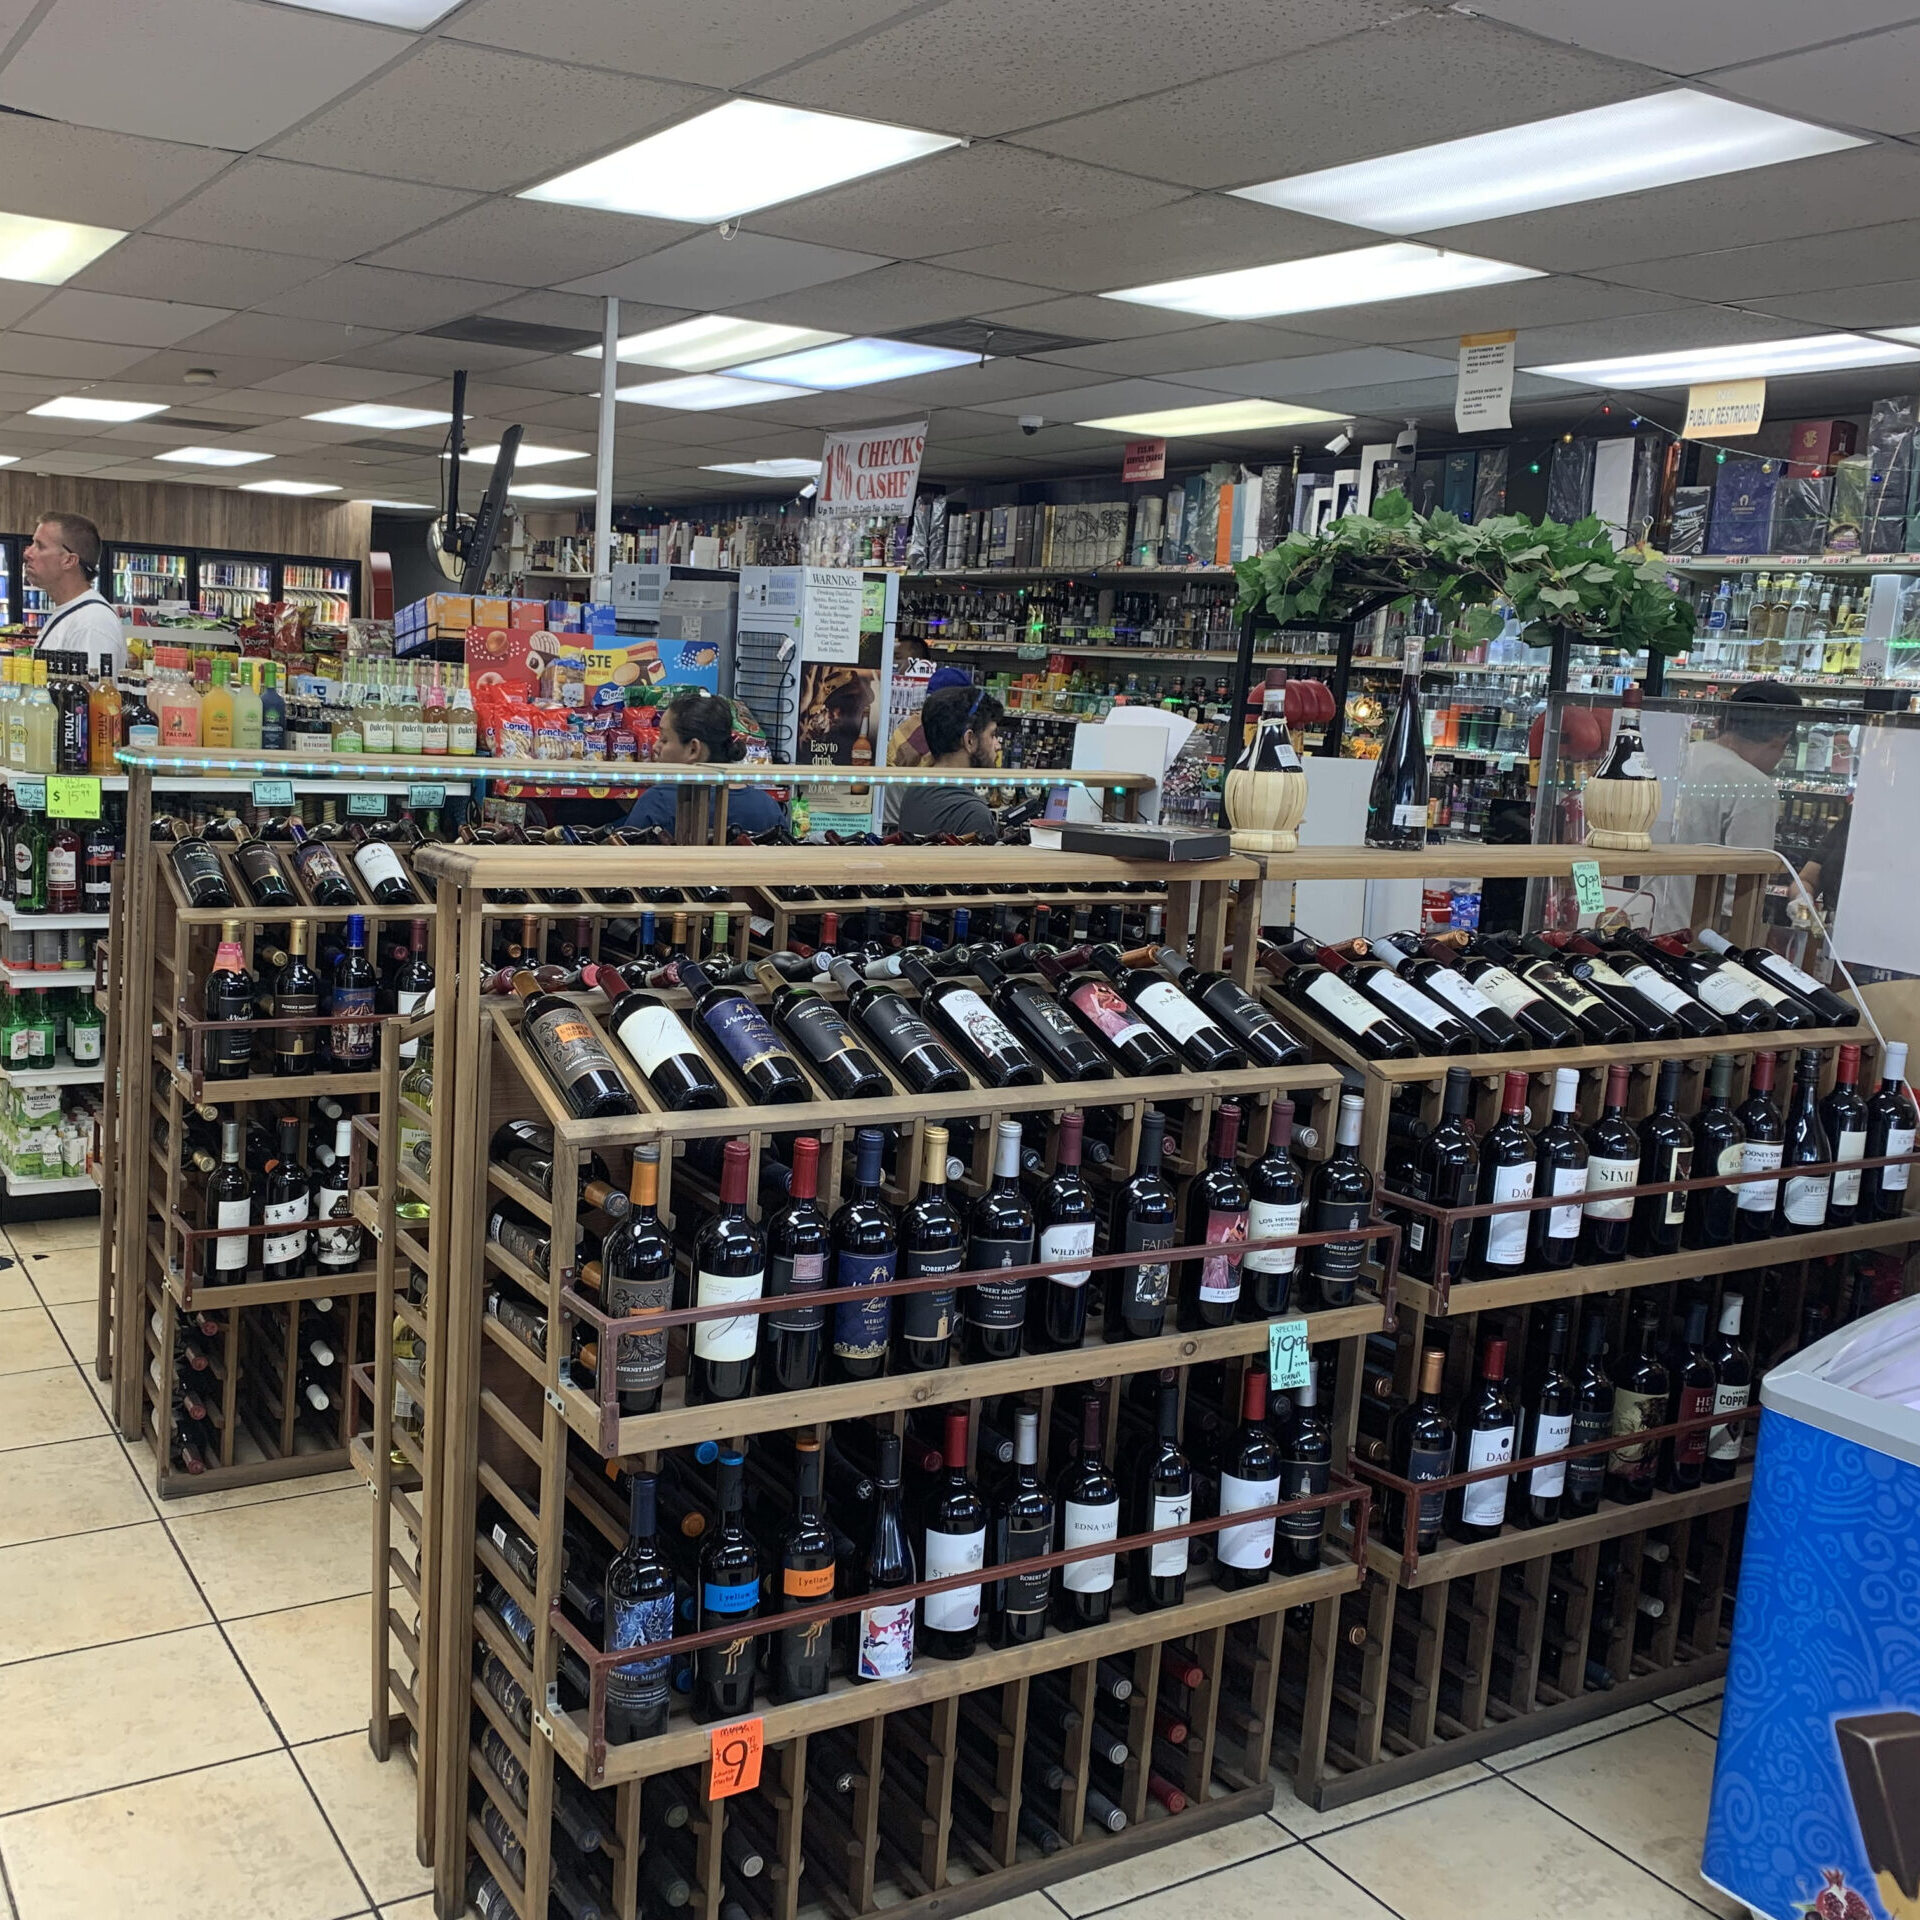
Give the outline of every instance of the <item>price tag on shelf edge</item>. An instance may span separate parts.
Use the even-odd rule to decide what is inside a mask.
[[[257,779],[251,783],[252,804],[258,809],[291,809],[296,801],[293,783],[289,780]]]
[[[378,793],[353,793],[348,796],[348,812],[350,817],[385,818],[388,812],[388,796]]]
[[[753,1789],[759,1785],[763,1750],[763,1720],[758,1717],[711,1728],[709,1799],[720,1799]]]
[[[16,780],[13,787],[16,802],[24,810],[45,811],[47,802],[47,785],[44,779]]]
[[[1604,909],[1605,903],[1598,861],[1573,861],[1571,870],[1575,888],[1577,906],[1580,911],[1598,913]]]
[[[411,810],[423,811],[436,810],[444,807],[446,800],[446,789],[444,784],[410,784],[407,793],[407,807]]]
[[[1309,1377],[1310,1351],[1307,1320],[1302,1316],[1271,1322],[1269,1326],[1269,1392],[1293,1391],[1306,1385]]]
[[[47,782],[47,806],[50,816],[71,820],[98,820],[101,816],[102,781],[96,776],[50,776]]]

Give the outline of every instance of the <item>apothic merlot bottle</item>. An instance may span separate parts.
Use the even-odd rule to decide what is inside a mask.
[[[1131,1532],[1155,1532],[1187,1524],[1193,1517],[1193,1479],[1191,1467],[1179,1446],[1179,1388],[1176,1374],[1169,1370],[1161,1374],[1156,1391],[1156,1433],[1152,1444],[1141,1452],[1133,1488]],[[1184,1537],[1135,1550],[1129,1560],[1128,1599],[1136,1613],[1177,1605],[1184,1601],[1189,1557],[1189,1539]]]
[[[923,1173],[918,1195],[901,1218],[901,1278],[927,1278],[960,1272],[966,1260],[967,1234],[965,1222],[946,1191],[949,1132],[943,1127],[929,1126],[925,1131]],[[941,1369],[949,1363],[958,1296],[950,1287],[896,1297],[894,1315],[894,1358],[896,1370],[921,1372]]]
[[[701,1226],[693,1247],[694,1305],[702,1307],[759,1300],[764,1286],[766,1256],[764,1236],[747,1216],[749,1143],[736,1139],[725,1145],[720,1183],[720,1211]],[[695,1322],[687,1381],[687,1399],[694,1403],[744,1397],[750,1390],[759,1323],[758,1316],[750,1313]]]
[[[1357,1156],[1364,1112],[1363,1096],[1343,1092],[1340,1098],[1333,1154],[1315,1168],[1310,1183],[1310,1228],[1312,1232],[1350,1232],[1367,1224],[1373,1201],[1373,1176]],[[1316,1243],[1309,1254],[1309,1275],[1315,1282],[1319,1306],[1331,1309],[1351,1305],[1367,1243],[1363,1238],[1329,1240]]]
[[[1917,1126],[1915,1103],[1904,1082],[1908,1051],[1906,1042],[1889,1042],[1884,1051],[1881,1085],[1868,1102],[1868,1135],[1865,1158],[1871,1159],[1914,1152]],[[1912,1169],[1909,1163],[1864,1170],[1862,1184],[1862,1208],[1867,1219],[1894,1219],[1903,1209]]]
[[[989,1188],[972,1203],[966,1269],[981,1270],[1034,1264],[1035,1217],[1020,1189],[1021,1126],[1017,1120],[1003,1119],[996,1123],[993,1175]],[[969,1357],[973,1362],[1013,1358],[1020,1352],[1025,1313],[1027,1281],[982,1282],[965,1289],[964,1306]]]
[[[826,1305],[821,1297],[831,1241],[828,1221],[817,1203],[819,1140],[807,1134],[793,1140],[788,1203],[766,1223],[766,1289],[768,1297],[791,1298],[795,1303],[766,1315],[761,1348],[759,1389],[762,1393],[807,1390],[820,1384],[825,1350]]]
[[[1609,1068],[1603,1113],[1588,1130],[1587,1200],[1583,1212],[1581,1255],[1588,1262],[1612,1262],[1625,1256],[1634,1206],[1633,1199],[1613,1197],[1620,1190],[1638,1184],[1641,1148],[1639,1134],[1625,1113],[1632,1068],[1618,1064]]]
[[[657,1478],[652,1472],[636,1471],[630,1475],[630,1528],[625,1546],[608,1564],[605,1580],[605,1649],[642,1648],[671,1639],[675,1629],[675,1592],[673,1576],[662,1557],[656,1535]],[[606,1687],[607,1738],[613,1742],[649,1737],[666,1730],[671,1696],[671,1656],[660,1654],[610,1669]]]
[[[1479,1202],[1485,1204],[1530,1200],[1535,1194],[1536,1144],[1525,1123],[1528,1109],[1528,1074],[1512,1070],[1505,1075],[1502,1116],[1482,1142]],[[1530,1224],[1529,1212],[1514,1210],[1483,1216],[1475,1236],[1478,1251],[1477,1270],[1484,1276],[1518,1273],[1526,1263]]]
[[[760,1595],[759,1552],[742,1519],[743,1455],[730,1451],[720,1454],[717,1467],[718,1525],[706,1535],[699,1556],[696,1620],[699,1632],[723,1625],[742,1628],[739,1638],[702,1648],[695,1654],[692,1714],[697,1722],[731,1719],[752,1712],[756,1681],[755,1638],[746,1629],[758,1610]]]
[[[1083,1403],[1081,1449],[1061,1475],[1056,1489],[1059,1518],[1058,1550],[1069,1550],[1118,1539],[1120,1496],[1118,1483],[1102,1459],[1102,1401],[1090,1395]],[[1054,1595],[1054,1623],[1065,1630],[1102,1624],[1110,1617],[1116,1561],[1110,1552],[1069,1563],[1059,1569],[1059,1582]]]
[[[1083,1260],[1094,1253],[1096,1210],[1081,1173],[1083,1115],[1075,1110],[1062,1117],[1056,1136],[1056,1168],[1040,1197],[1037,1213],[1039,1233],[1037,1259],[1040,1263]],[[1092,1269],[1078,1265],[1043,1277],[1027,1289],[1027,1344],[1034,1351],[1061,1351],[1079,1347],[1084,1337],[1088,1312],[1087,1289]]]
[[[1182,1263],[1179,1323],[1184,1330],[1227,1325],[1234,1319],[1241,1291],[1240,1250],[1246,1239],[1250,1193],[1235,1164],[1240,1121],[1239,1105],[1230,1101],[1221,1104],[1216,1119],[1211,1157],[1205,1170],[1190,1186],[1187,1203],[1186,1241],[1222,1249]]]
[[[1513,1397],[1506,1381],[1507,1342],[1494,1337],[1482,1347],[1479,1377],[1462,1414],[1467,1453],[1460,1470],[1469,1472],[1506,1463],[1514,1458],[1516,1419]],[[1505,1518],[1510,1477],[1490,1475],[1459,1489],[1450,1530],[1455,1538],[1465,1541],[1492,1539],[1500,1533]]]
[[[1284,1099],[1274,1102],[1270,1115],[1268,1149],[1245,1171],[1250,1200],[1246,1233],[1249,1242],[1300,1234],[1305,1206],[1305,1180],[1290,1151],[1294,1114],[1293,1102]],[[1251,1321],[1266,1321],[1286,1314],[1291,1300],[1299,1250],[1293,1246],[1249,1250],[1243,1257],[1238,1317]]]
[[[865,1565],[865,1588],[869,1602],[858,1612],[853,1679],[873,1683],[903,1677],[912,1671],[915,1648],[915,1602],[890,1599],[893,1590],[916,1583],[915,1559],[901,1511],[901,1437],[893,1431],[881,1431],[876,1438],[876,1490],[872,1529]]]
[[[1220,1460],[1218,1513],[1222,1516],[1280,1503],[1282,1453],[1266,1423],[1268,1375],[1249,1366],[1243,1379],[1242,1422],[1229,1438]],[[1217,1588],[1231,1590],[1266,1583],[1273,1565],[1276,1521],[1270,1517],[1221,1527],[1216,1537],[1214,1578]]]
[[[822,1515],[822,1455],[820,1443],[811,1433],[795,1436],[795,1515],[781,1541],[780,1611],[788,1612],[829,1601],[834,1595],[836,1561],[835,1534]],[[783,1702],[819,1697],[828,1691],[832,1623],[819,1620],[811,1625],[781,1629],[775,1637],[774,1695]]]
[[[948,1408],[944,1422],[944,1475],[926,1503],[923,1540],[922,1579],[933,1580],[977,1572],[984,1567],[988,1517],[987,1506],[967,1472],[969,1419],[965,1407]],[[922,1598],[918,1647],[932,1657],[957,1661],[971,1655],[977,1643],[983,1589],[975,1584]]]
[[[1785,1125],[1770,1093],[1774,1083],[1777,1056],[1769,1050],[1753,1054],[1747,1098],[1735,1112],[1745,1134],[1741,1171],[1751,1173],[1770,1171],[1781,1167],[1785,1150]],[[1740,1242],[1751,1242],[1773,1235],[1780,1183],[1776,1180],[1753,1180],[1739,1184],[1734,1238]]]
[[[1589,1147],[1575,1121],[1581,1077],[1576,1069],[1562,1068],[1555,1071],[1551,1118],[1536,1140],[1535,1195],[1584,1195],[1588,1182]],[[1534,1211],[1530,1224],[1531,1259],[1537,1267],[1561,1269],[1574,1265],[1581,1231],[1583,1205],[1577,1203]]]
[[[1332,1457],[1332,1427],[1318,1403],[1317,1364],[1309,1357],[1305,1381],[1292,1393],[1293,1413],[1281,1440],[1281,1501],[1288,1501],[1326,1492]],[[1278,1524],[1278,1561],[1284,1573],[1308,1572],[1320,1566],[1328,1509],[1319,1506],[1282,1517]]]

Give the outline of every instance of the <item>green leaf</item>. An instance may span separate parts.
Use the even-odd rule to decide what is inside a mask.
[[[1384,527],[1406,527],[1414,521],[1415,515],[1411,501],[1402,489],[1394,489],[1375,501],[1372,518]],[[1336,526],[1349,523],[1336,521]]]

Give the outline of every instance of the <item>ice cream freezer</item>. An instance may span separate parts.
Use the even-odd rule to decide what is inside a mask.
[[[1767,1920],[1920,1920],[1920,1296],[1857,1320],[1768,1373],[1762,1385],[1759,1441],[1703,1859],[1705,1878]]]

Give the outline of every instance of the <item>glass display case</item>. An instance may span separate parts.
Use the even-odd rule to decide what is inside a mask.
[[[273,600],[273,560],[262,556],[215,553],[203,553],[197,556],[196,579],[196,603],[200,613],[213,617],[239,619],[250,617],[258,604]]]
[[[107,544],[101,589],[116,606],[153,608],[167,603],[190,604],[190,560],[188,552],[129,547]]]

